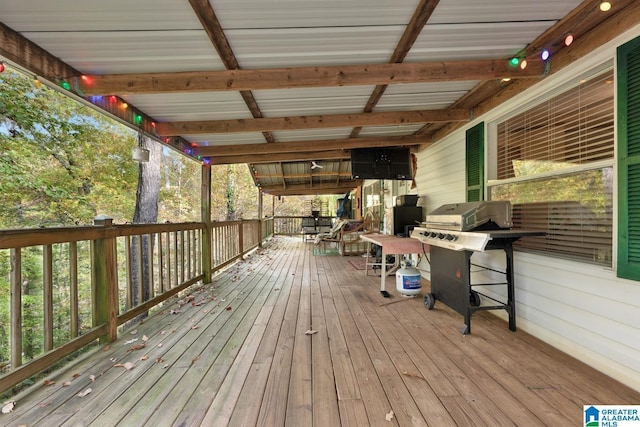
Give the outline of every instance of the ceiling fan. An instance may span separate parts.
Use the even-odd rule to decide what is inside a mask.
[[[321,168],[319,169],[323,168],[323,166],[318,164],[316,161],[312,161],[311,164],[311,169],[316,169]]]

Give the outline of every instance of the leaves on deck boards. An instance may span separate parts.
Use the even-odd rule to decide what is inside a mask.
[[[114,365],[114,367],[121,367],[126,368],[124,369],[128,371],[136,367],[135,363],[129,362],[125,362],[127,363],[119,363]]]
[[[90,388],[88,388],[83,391],[77,394],[78,397],[84,397],[91,393],[92,391],[92,389]]]
[[[14,408],[16,403],[15,401],[9,401],[11,402],[7,402],[2,408],[2,412],[3,414],[7,414],[13,411]]]

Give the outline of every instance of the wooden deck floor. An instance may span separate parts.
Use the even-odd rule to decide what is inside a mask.
[[[293,238],[278,237],[248,259],[217,276],[213,285],[194,291],[152,317],[112,345],[48,379],[56,384],[35,386],[32,392],[17,397],[14,412],[0,415],[0,425],[21,426],[242,426],[334,426],[493,425],[541,426],[581,425],[583,404],[639,404],[639,394],[520,331],[510,333],[505,322],[486,312],[474,314],[472,335],[461,336],[462,317],[439,302],[431,312],[425,309],[420,298],[406,298],[396,294],[393,278],[387,280],[393,299],[383,299],[379,293],[379,279],[354,268],[348,261],[354,258],[335,256],[313,256],[312,245]],[[89,395],[77,396],[91,388]],[[127,362],[136,366],[126,370]]]

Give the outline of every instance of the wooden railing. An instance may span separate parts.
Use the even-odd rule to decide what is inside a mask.
[[[52,365],[63,358],[90,345],[115,340],[122,324],[147,313],[181,291],[196,283],[209,283],[213,272],[240,258],[273,234],[273,219],[266,219],[215,223],[208,227],[203,223],[112,225],[109,220],[97,220],[95,226],[48,229],[0,230],[0,274],[0,294],[10,295],[9,319],[0,319],[0,350],[0,393]],[[0,317],[6,310],[0,309]]]

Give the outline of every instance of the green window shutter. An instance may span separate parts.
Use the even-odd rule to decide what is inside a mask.
[[[619,187],[618,192],[618,245],[617,276],[640,281],[640,37],[618,48],[617,60],[618,80],[618,159],[617,163]]]
[[[484,199],[484,122],[483,122],[466,131],[466,154],[465,158],[466,166],[466,198],[468,202],[476,201],[480,201]]]

